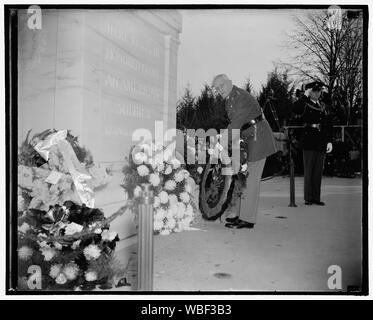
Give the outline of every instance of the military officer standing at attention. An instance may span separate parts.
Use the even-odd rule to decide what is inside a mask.
[[[326,105],[320,99],[323,88],[323,84],[317,81],[309,83],[305,87],[305,94],[294,103],[293,108],[293,112],[298,115],[302,122],[304,127],[301,139],[301,146],[303,150],[304,178],[304,199],[306,205],[325,205],[320,198],[321,182],[325,157],[325,153],[330,153],[332,150],[332,122]]]
[[[232,143],[241,137],[244,141],[247,147],[246,151],[248,155],[247,160],[248,176],[246,186],[241,197],[242,201],[234,201],[235,207],[231,208],[231,215],[225,220],[228,222],[225,226],[229,228],[239,229],[244,228],[253,228],[256,222],[258,209],[261,177],[266,159],[266,157],[277,152],[273,133],[268,123],[264,118],[258,101],[246,91],[233,85],[231,80],[224,73],[213,77],[212,86],[225,100],[225,106],[230,123],[227,128],[232,134]],[[240,165],[240,159],[232,159],[233,172],[238,172]],[[232,129],[239,129],[233,133]]]

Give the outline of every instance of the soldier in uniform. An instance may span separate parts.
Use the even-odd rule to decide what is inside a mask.
[[[321,94],[323,90],[323,84],[317,81],[306,84],[304,94],[293,104],[293,111],[301,120],[304,127],[301,139],[301,146],[303,150],[304,180],[304,199],[306,205],[326,205],[320,199],[321,182],[325,157],[325,153],[332,152],[332,122],[326,104],[320,100]]]
[[[225,100],[225,106],[230,123],[228,126],[228,132],[232,133],[232,141],[242,138],[247,146],[247,165],[248,171],[247,186],[243,191],[240,201],[234,201],[235,207],[231,209],[231,215],[226,219],[228,223],[225,226],[229,228],[253,228],[256,221],[259,201],[260,185],[261,178],[266,158],[277,151],[276,148],[274,136],[270,126],[264,118],[258,101],[246,91],[233,85],[231,80],[223,73],[214,77],[212,82],[212,86]],[[232,159],[233,172],[238,172],[241,164],[239,159]],[[231,129],[239,129],[238,133],[233,131],[233,134]]]

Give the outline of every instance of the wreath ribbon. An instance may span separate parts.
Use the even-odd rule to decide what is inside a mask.
[[[76,191],[78,195],[81,200],[87,207],[94,208],[94,191],[88,186],[87,181],[93,178],[83,171],[81,163],[79,162],[73,149],[66,139],[67,135],[67,130],[60,130],[55,133],[51,134],[45,139],[37,143],[34,148],[47,162],[48,160],[51,147],[57,144],[60,151],[65,162],[69,172],[72,178]]]

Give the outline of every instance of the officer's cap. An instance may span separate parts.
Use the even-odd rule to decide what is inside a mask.
[[[312,90],[317,91],[321,90],[324,86],[322,82],[318,81],[314,81],[314,82],[309,83],[305,85],[305,88],[306,90],[311,88]]]

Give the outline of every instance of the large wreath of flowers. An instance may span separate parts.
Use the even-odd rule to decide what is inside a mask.
[[[126,158],[127,164],[123,167],[124,178],[124,182],[122,186],[127,193],[129,198],[134,200],[133,212],[135,213],[135,220],[137,220],[138,212],[138,203],[141,199],[142,192],[144,188],[143,184],[149,184],[154,197],[154,231],[156,234],[167,235],[173,232],[180,232],[190,227],[195,216],[196,208],[192,200],[192,181],[189,172],[182,166],[182,161],[177,158],[174,151],[170,146],[166,147],[152,143],[141,143],[131,149],[129,157]]]
[[[53,129],[48,129],[36,135],[29,139],[30,130],[19,149],[18,158],[18,211],[22,211],[29,208],[44,210],[48,210],[50,206],[57,204],[62,205],[66,200],[71,200],[77,203],[82,204],[81,200],[76,193],[76,185],[75,185],[60,146],[52,141],[48,144],[48,139],[53,141],[53,137],[60,133],[64,136],[64,140],[71,146],[70,158],[73,163],[74,169],[82,173],[89,188],[93,190],[106,185],[110,181],[111,177],[106,171],[104,167],[94,164],[91,153],[85,148],[78,145],[78,139],[67,130],[57,131]],[[38,146],[42,149],[37,152]]]
[[[119,239],[117,233],[109,230],[109,224],[105,219],[101,210],[78,205],[71,201],[66,201],[63,206],[55,205],[47,212],[35,209],[30,209],[18,219],[18,258],[19,290],[25,290],[38,288],[44,290],[94,290],[99,284],[101,288],[113,287],[121,268],[113,256],[116,244]],[[30,283],[29,273],[32,266],[40,268],[39,280],[32,279],[40,282],[40,286],[34,288]]]
[[[98,167],[94,165],[92,157],[88,150],[79,146],[77,139],[66,130],[47,130],[29,140],[29,133],[19,149],[18,188],[18,289],[23,290],[33,289],[52,290],[89,290],[94,289],[99,285],[103,288],[112,287],[123,269],[116,261],[114,255],[114,249],[119,238],[115,231],[110,231],[110,221],[127,210],[125,206],[106,220],[102,211],[94,207],[93,188],[107,184],[110,177]],[[36,275],[30,274],[30,267],[37,267],[40,272]],[[33,287],[30,281],[39,281],[40,286]]]

